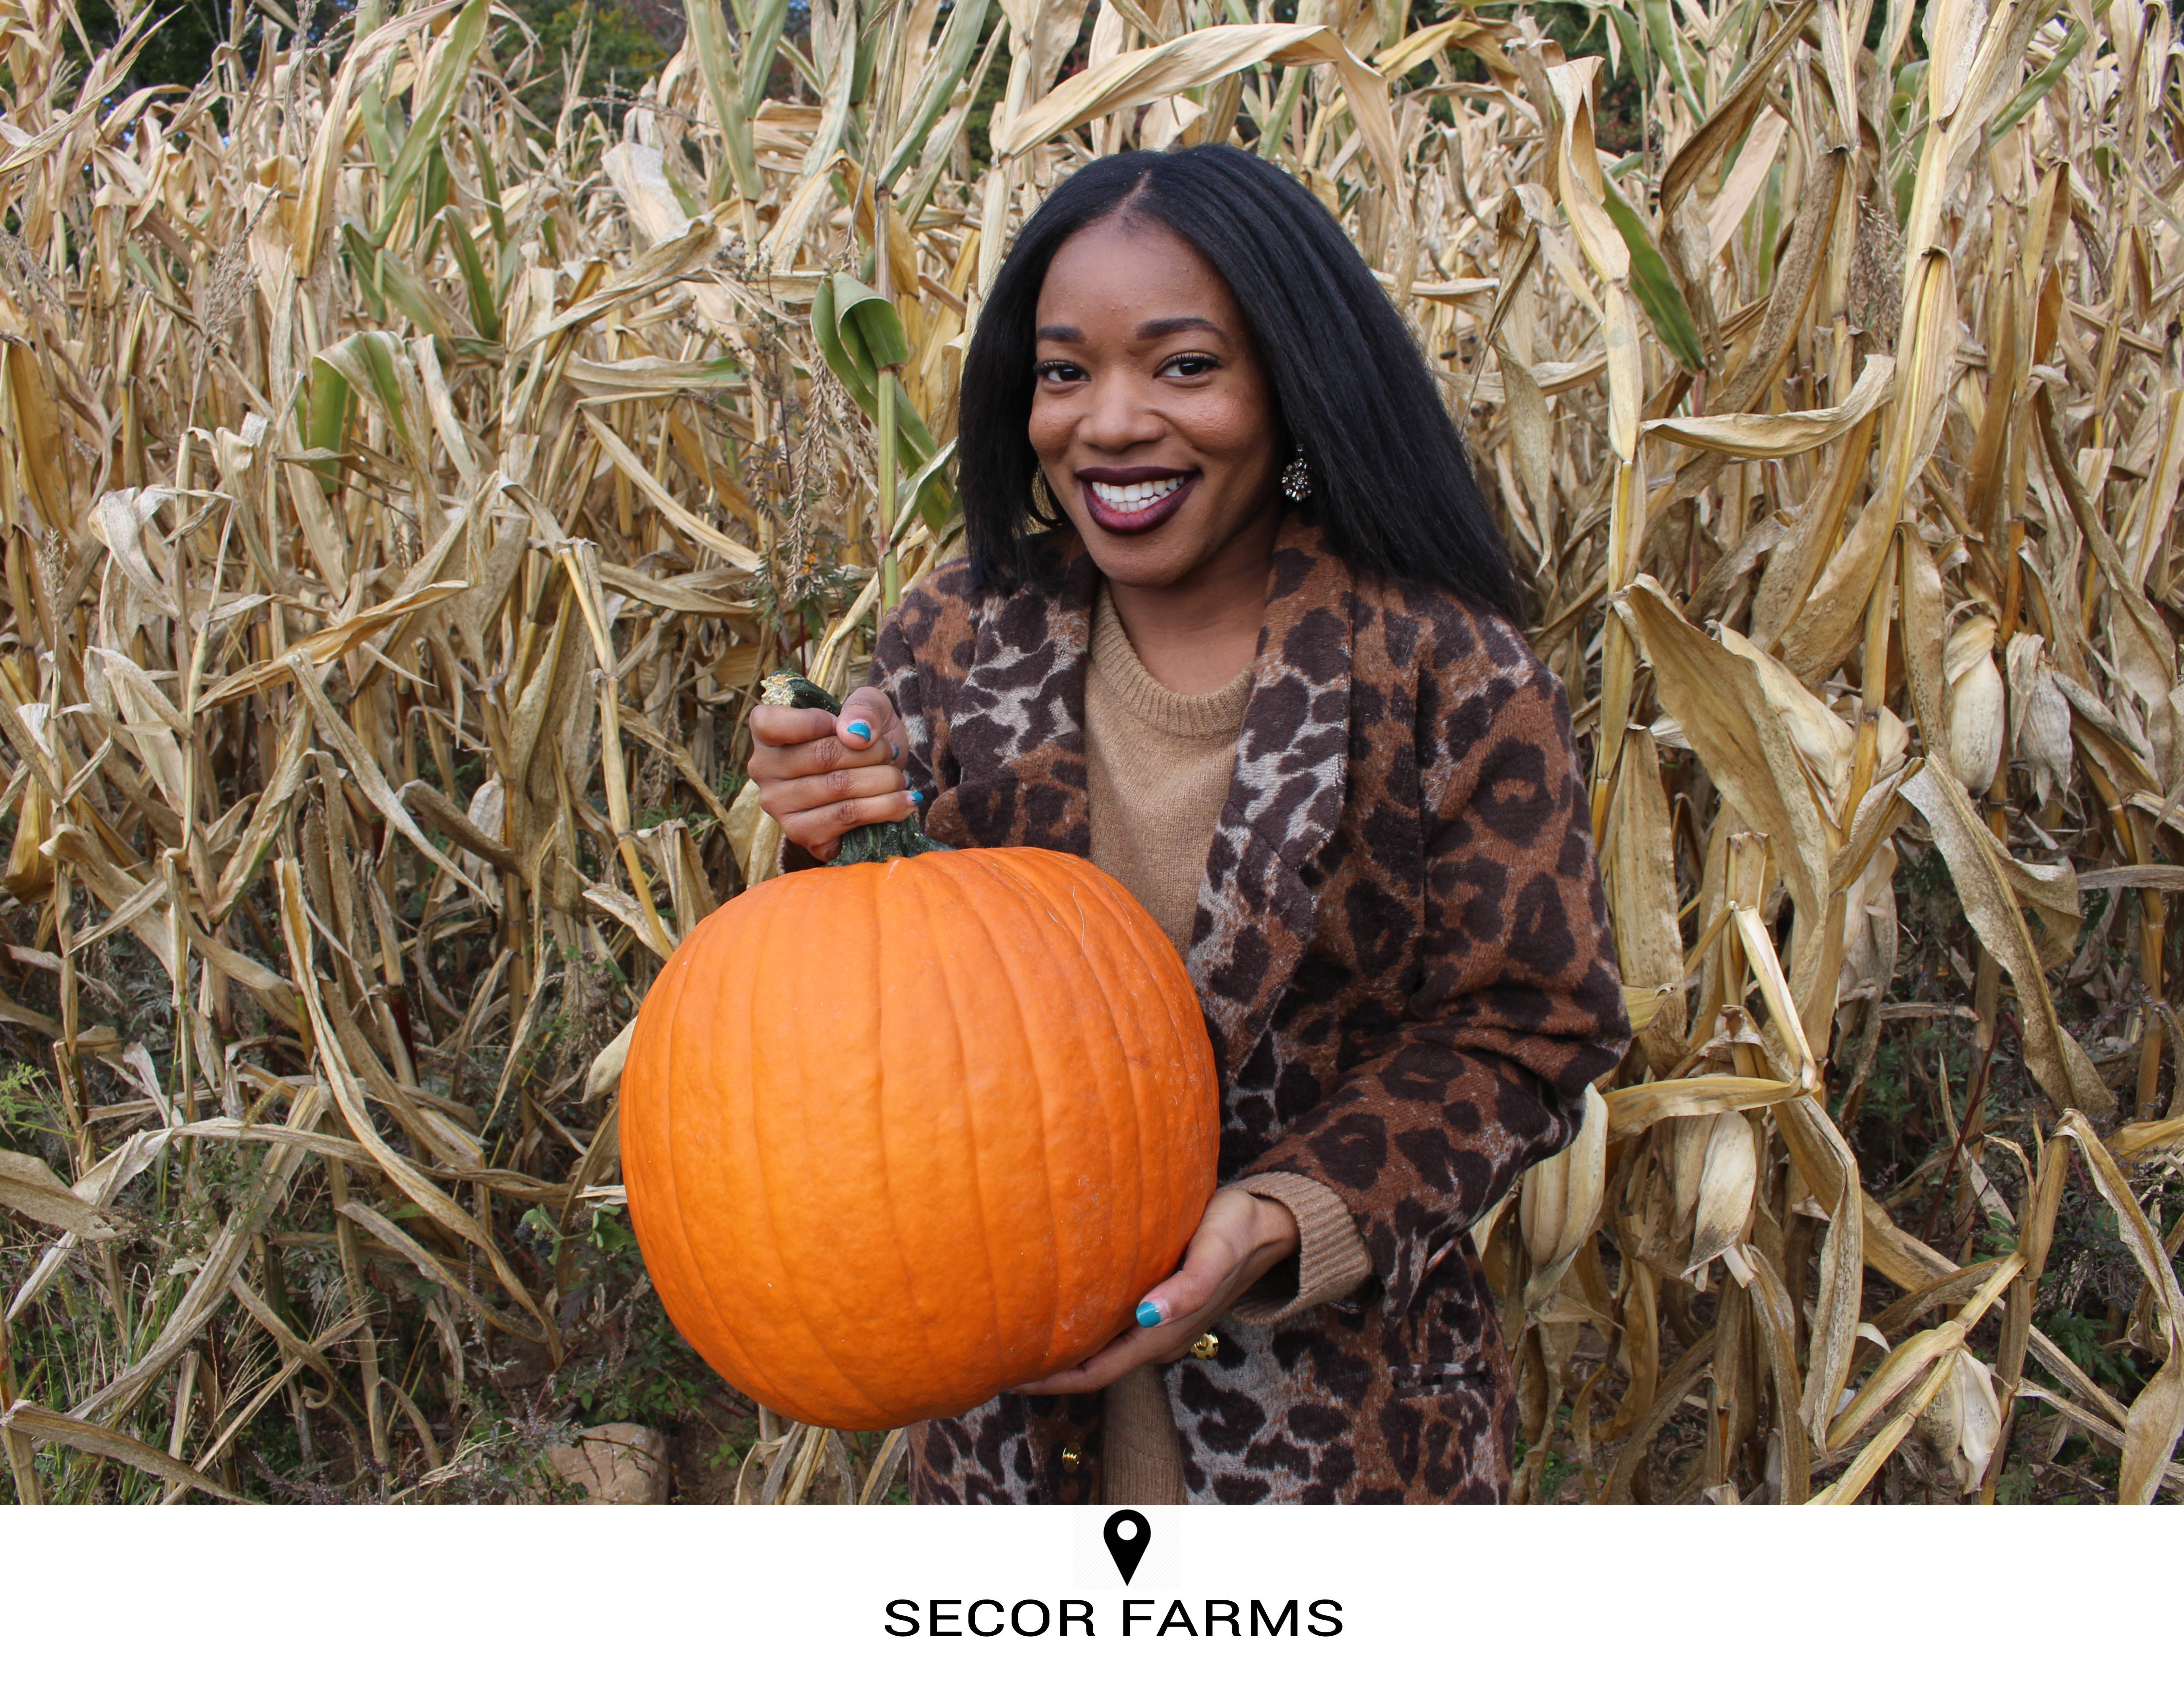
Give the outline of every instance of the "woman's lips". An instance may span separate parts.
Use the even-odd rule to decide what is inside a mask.
[[[1122,484],[1078,475],[1088,513],[1100,529],[1120,536],[1146,532],[1167,521],[1181,506],[1201,476],[1195,471]]]

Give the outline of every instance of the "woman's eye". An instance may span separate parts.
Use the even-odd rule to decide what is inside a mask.
[[[1059,361],[1046,361],[1035,364],[1034,379],[1041,382],[1061,383],[1084,379],[1084,371],[1075,364]]]
[[[1168,372],[1186,378],[1201,376],[1212,372],[1219,367],[1217,359],[1204,354],[1184,354],[1172,360],[1168,366]]]

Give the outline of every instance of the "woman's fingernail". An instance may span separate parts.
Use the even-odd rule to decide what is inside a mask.
[[[1141,1327],[1150,1328],[1159,1326],[1163,1319],[1163,1313],[1160,1306],[1150,1299],[1140,1304],[1135,1313],[1137,1321]]]
[[[869,745],[873,737],[872,728],[864,721],[852,721],[844,729],[848,734],[855,737],[861,742]]]
[[[926,799],[923,792],[913,790],[908,792],[909,798],[914,807],[922,806]]]

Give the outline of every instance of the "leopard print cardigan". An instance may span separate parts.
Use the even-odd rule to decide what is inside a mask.
[[[1353,1294],[1267,1327],[1223,1321],[1217,1358],[1165,1371],[1193,1501],[1497,1502],[1508,1492],[1516,1415],[1508,1361],[1469,1229],[1526,1169],[1574,1137],[1585,1086],[1614,1066],[1629,1034],[1563,687],[1511,626],[1435,590],[1360,576],[1293,517],[1280,533],[1234,775],[1210,852],[1188,957],[1222,1075],[1221,1180],[1275,1170],[1308,1176],[1338,1193],[1357,1219],[1373,1271]],[[955,846],[1034,846],[1087,855],[1089,836],[1083,711],[1095,570],[1072,534],[1055,539],[1052,592],[980,592],[963,562],[942,566],[911,589],[878,638],[872,676],[901,715],[930,834]],[[1100,1399],[1006,1394],[961,1417],[912,1429],[912,1497],[919,1502],[1099,1502]]]

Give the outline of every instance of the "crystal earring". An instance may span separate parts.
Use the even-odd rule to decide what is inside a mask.
[[[1301,448],[1282,471],[1279,482],[1282,493],[1291,503],[1302,503],[1311,497],[1312,488],[1310,472]]]
[[[1050,526],[1061,525],[1065,519],[1042,470],[1035,469],[1031,481],[1029,502],[1033,514],[1042,523]]]

